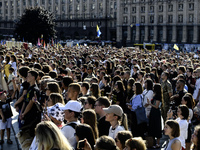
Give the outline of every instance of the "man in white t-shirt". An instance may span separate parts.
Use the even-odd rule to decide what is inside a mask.
[[[61,110],[64,110],[65,114],[65,120],[67,120],[67,124],[61,129],[62,132],[69,142],[73,148],[76,148],[76,143],[77,145],[75,134],[75,127],[79,124],[81,123],[78,120],[78,118],[81,112],[81,108],[82,108],[80,103],[79,102],[74,100],[69,100],[71,101],[68,101],[66,105],[64,106],[66,107],[60,107]]]
[[[194,100],[198,103],[200,99],[200,67],[199,67],[195,70],[194,71],[195,75],[197,79],[195,85],[195,89],[193,95]]]

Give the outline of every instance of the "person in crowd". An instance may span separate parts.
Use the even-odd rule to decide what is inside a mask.
[[[38,150],[73,150],[70,144],[59,129],[53,122],[49,121],[43,121],[37,125],[35,131],[36,139],[38,142]]]
[[[84,103],[84,109],[94,109],[95,103],[97,99],[95,98],[97,97],[92,96],[88,96],[90,97],[87,97]]]
[[[92,129],[94,133],[95,137],[96,140],[99,136],[99,134],[97,124],[97,117],[95,111],[91,109],[86,109],[88,110],[84,110],[82,113],[81,123],[85,123],[91,126]]]
[[[143,104],[142,99],[143,99],[142,94],[143,90],[142,86],[140,82],[136,82],[133,86],[134,95],[133,96],[130,101],[130,105],[129,103],[128,107],[131,111],[131,131],[133,136],[135,137],[140,136],[144,138],[144,134],[146,131],[146,123],[137,124],[139,123],[137,123],[137,119],[135,111],[138,107],[142,107]]]
[[[1,146],[4,142],[4,134],[6,129],[7,135],[7,142],[8,144],[12,144],[13,143],[11,139],[10,138],[11,131],[10,130],[12,123],[12,119],[11,117],[13,116],[10,104],[11,100],[12,101],[11,97],[10,99],[8,99],[5,91],[1,91],[0,94],[0,121],[1,137],[0,144]]]
[[[174,120],[168,120],[168,122],[167,120],[165,124],[164,131],[165,135],[168,135],[169,136],[169,140],[165,147],[165,150],[180,150],[181,148],[181,142],[178,137],[180,136],[180,128],[178,122]]]
[[[82,83],[87,76],[88,76],[87,69],[87,64],[83,64],[81,67],[82,77]]]
[[[8,86],[8,92],[10,97],[14,91],[13,82],[12,81],[14,77],[15,79],[14,72],[13,74],[14,70],[14,69],[15,68],[11,67],[9,69],[9,75],[7,84]]]
[[[181,103],[182,97],[188,92],[184,89],[185,83],[186,82],[182,79],[179,79],[176,84],[176,89],[177,91],[175,92],[177,93],[170,97],[171,102],[172,101],[174,101],[176,107],[180,105]]]
[[[196,126],[193,134],[192,135],[191,141],[192,143],[191,150],[199,150],[200,148],[200,126],[198,126],[200,125]]]
[[[193,111],[192,109],[194,108],[194,104],[192,94],[188,93],[186,93],[183,97],[181,103],[182,105],[186,105],[188,107],[189,111],[188,124],[189,122],[188,129],[186,143],[186,150],[189,150],[191,141],[191,137],[192,131],[191,126],[192,128],[192,123],[191,121],[193,117]]]
[[[130,131],[119,131],[117,134],[116,138],[115,139],[116,144],[120,150],[123,150],[125,148],[125,144],[126,140],[131,139],[129,138],[133,138],[133,137]]]
[[[102,109],[104,108],[108,108],[110,106],[110,102],[108,98],[104,96],[103,97],[99,97],[96,102],[95,105],[95,112],[97,113],[98,117],[98,125],[99,137],[103,135],[108,135],[109,133],[110,123],[105,120],[106,118],[106,114],[104,110]]]
[[[5,57],[5,62],[3,66],[5,75],[5,79],[7,82],[9,74],[9,69],[11,65],[10,62],[10,57],[11,56],[7,55]]]
[[[97,83],[92,83],[90,88],[91,96],[93,96],[97,98],[101,97],[100,96],[100,91],[99,87]]]
[[[46,93],[47,97],[48,96],[52,93],[60,93],[61,95],[61,90],[58,84],[59,83],[53,82],[49,82],[48,84],[47,82]]]
[[[81,86],[77,83],[71,83],[68,88],[67,95],[68,100],[77,100],[81,89]]]
[[[193,94],[195,86],[196,81],[194,77],[193,76],[193,68],[192,67],[188,67],[186,73],[187,73],[186,76],[186,84],[188,88],[188,93],[189,93]]]
[[[82,96],[87,97],[89,96],[89,90],[90,86],[88,82],[83,82],[81,85],[81,92]]]
[[[169,75],[169,73],[165,71],[165,73],[164,71],[161,75],[162,83],[161,81],[161,86],[163,90],[163,103],[161,108],[162,114],[161,112],[164,121],[165,121],[167,117],[167,113],[169,109],[170,105],[170,97],[172,96],[173,92],[172,86],[169,80],[168,81]]]
[[[125,99],[125,88],[123,82],[120,80],[116,82],[115,85],[115,89],[114,87],[113,93],[112,104],[116,104],[120,106],[124,109],[125,109],[125,102],[126,104]]]
[[[68,99],[67,98],[67,94],[68,88],[71,83],[73,83],[73,80],[71,76],[65,76],[62,78],[62,82],[60,83],[62,83],[62,87],[63,91],[62,90],[63,93],[62,94],[64,98],[65,102],[66,103]]]
[[[109,97],[109,93],[111,92],[110,80],[110,76],[107,76],[107,75],[103,77],[102,82],[104,85],[101,90],[101,96],[105,96]]]
[[[10,60],[11,58],[11,67],[15,68],[14,69],[14,76],[17,77],[17,73],[18,65],[17,59],[15,55],[11,55]]]
[[[178,122],[180,129],[180,134],[179,138],[181,143],[181,145],[184,150],[186,149],[185,140],[187,139],[188,125],[188,120],[187,122],[189,115],[189,110],[187,106],[185,105],[179,105],[178,108],[177,113],[177,117],[179,117],[175,120]],[[172,110],[169,110],[168,116],[167,119],[169,119],[173,117],[173,113]]]
[[[94,133],[91,127],[92,126],[90,126],[86,124],[79,124],[78,126],[77,124],[75,131],[76,129],[75,135],[76,133],[76,138],[77,142],[80,140],[88,139],[87,140],[90,145],[92,149],[93,150],[94,150],[95,140]]]
[[[124,150],[146,150],[147,149],[144,141],[141,137],[134,137],[136,138],[131,138],[126,141]]]
[[[152,100],[153,98],[153,93],[154,95],[153,88],[153,81],[152,80],[148,78],[148,79],[145,80],[145,89],[142,94],[143,96],[144,102],[143,100],[143,105],[145,108],[146,113],[146,117],[149,118],[149,114],[151,110],[151,105],[149,105],[147,99]]]
[[[162,131],[161,126],[161,114],[160,107],[163,100],[163,95],[161,85],[158,83],[157,82],[154,86],[153,90],[154,94],[152,101],[151,102],[148,98],[147,100],[149,105],[152,107],[150,112],[149,119],[149,135],[153,137],[155,141],[155,138],[157,138],[156,145],[152,147],[155,148],[160,148],[159,142],[160,144],[160,139],[162,136],[161,129]]]
[[[196,79],[195,88],[193,95],[193,97],[196,103],[197,102],[198,103],[200,99],[200,67],[199,67],[194,71]]]
[[[65,119],[67,122],[67,123],[61,130],[65,137],[66,137],[73,148],[76,148],[76,143],[77,143],[75,135],[75,129],[78,124],[80,124],[79,120],[78,122],[78,117],[79,117],[81,112],[81,108],[82,108],[80,103],[74,100],[70,100],[64,107],[60,107],[60,109],[64,111],[65,115]]]
[[[103,108],[104,112],[105,110],[106,116],[106,121],[110,122],[111,126],[109,130],[109,132],[108,136],[112,137],[114,140],[116,136],[119,131],[128,130],[128,126],[127,117],[125,113],[124,113],[122,108],[118,105],[112,105],[107,108]]]

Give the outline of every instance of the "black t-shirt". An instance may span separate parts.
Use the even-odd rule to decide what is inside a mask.
[[[108,98],[108,93],[112,92],[111,91],[111,87],[109,85],[105,86],[101,89],[105,89],[101,91],[101,96],[107,96]]]
[[[180,96],[174,99],[175,103],[175,106],[179,106],[181,104],[182,98],[187,92],[185,89],[183,90],[178,92],[179,95]]]
[[[28,90],[28,89],[30,85],[27,81],[25,81],[21,84],[20,88],[19,97],[21,97],[24,91],[24,90]],[[23,102],[23,101],[17,105],[19,108],[20,110],[22,108]]]
[[[109,130],[110,126],[111,126],[109,122],[105,121],[105,116],[101,118],[98,120],[98,125],[99,137],[103,135],[104,135],[108,136],[109,132]]]
[[[13,116],[12,111],[10,105],[10,101],[11,103],[12,99],[7,99],[6,102],[4,102],[0,101],[0,110],[1,108],[5,119],[11,118]],[[0,119],[2,119],[1,115],[0,114]]]

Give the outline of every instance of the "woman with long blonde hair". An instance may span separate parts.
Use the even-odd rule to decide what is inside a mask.
[[[52,122],[50,121],[43,121],[37,125],[36,128],[36,139],[38,142],[38,150],[72,150],[72,148],[69,143],[68,141],[57,126]]]

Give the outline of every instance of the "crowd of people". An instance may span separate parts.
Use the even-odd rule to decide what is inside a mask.
[[[10,137],[10,130],[12,122],[12,113],[10,104],[13,100],[15,109],[19,113],[18,120],[18,124],[20,132],[16,135],[21,145],[22,149],[39,150],[70,150],[75,149],[94,150],[146,150],[151,144],[149,139],[152,139],[152,148],[158,148],[162,147],[166,150],[200,150],[200,128],[199,123],[200,117],[200,65],[198,57],[193,53],[178,53],[174,51],[156,51],[141,50],[138,48],[118,48],[107,46],[103,47],[97,46],[56,47],[52,46],[48,48],[38,47],[27,48],[23,47],[19,48],[13,47],[9,49],[4,45],[0,45],[0,121],[1,137],[0,144],[4,144],[4,133],[6,128],[7,136],[7,143],[12,144]],[[160,139],[164,134],[169,136],[169,140],[164,145],[160,145]]]

